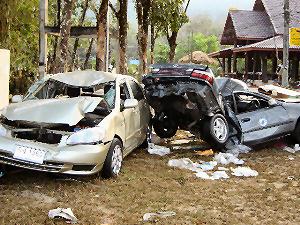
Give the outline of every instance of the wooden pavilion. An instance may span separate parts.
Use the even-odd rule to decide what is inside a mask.
[[[256,0],[254,5],[253,10],[233,10],[229,11],[220,44],[224,46],[233,46],[220,51],[209,54],[209,57],[218,58],[222,65],[223,70],[223,74],[238,78],[250,79],[261,79],[265,82],[276,77],[276,71],[278,63],[282,62],[283,38],[284,23],[283,14],[283,0]],[[290,54],[290,69],[289,73],[291,78],[295,80],[299,80],[300,42],[299,47],[295,46],[291,46],[289,50]],[[291,18],[290,27],[300,27],[300,0],[290,0]],[[240,58],[244,59],[244,71],[237,71],[237,60]]]

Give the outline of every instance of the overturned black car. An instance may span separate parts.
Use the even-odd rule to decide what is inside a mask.
[[[152,123],[156,134],[162,138],[169,138],[175,135],[178,129],[189,131],[198,137],[212,144],[216,147],[222,148],[232,136],[237,138],[240,143],[249,144],[257,144],[275,138],[291,134],[299,143],[300,139],[300,103],[286,103],[278,101],[267,96],[249,91],[246,84],[238,80],[227,78],[215,78],[211,69],[208,66],[180,64],[168,64],[166,65],[153,65],[150,69],[150,73],[143,77],[143,83],[145,86],[146,96],[150,105],[154,109],[155,113]]]

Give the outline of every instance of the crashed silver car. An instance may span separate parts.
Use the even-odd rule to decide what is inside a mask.
[[[166,65],[152,65],[150,69],[150,73],[143,77],[146,95],[150,105],[155,110],[155,115],[152,122],[155,132],[162,138],[169,138],[175,135],[177,129],[187,130],[216,147],[222,149],[232,140],[237,140],[236,142],[252,145],[257,144],[290,134],[297,142],[300,142],[300,103],[287,103],[275,100],[265,95],[249,91],[245,83],[238,80],[227,78],[215,78],[213,73],[209,67],[200,65],[174,64],[168,64]]]
[[[52,75],[38,82],[32,86],[22,102],[12,104],[2,111],[0,129],[0,163],[28,169],[57,173],[80,175],[87,175],[94,174],[102,170],[102,176],[107,177],[113,177],[119,174],[124,157],[137,147],[145,142],[150,116],[150,111],[141,87],[135,79],[129,76],[93,71],[79,71],[63,74]]]

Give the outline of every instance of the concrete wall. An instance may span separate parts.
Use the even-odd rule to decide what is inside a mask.
[[[0,110],[9,104],[9,82],[10,64],[10,50],[0,49]]]

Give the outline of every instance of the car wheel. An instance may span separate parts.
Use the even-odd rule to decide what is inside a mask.
[[[220,114],[216,114],[216,115],[207,120],[204,124],[205,133],[203,134],[206,138],[205,137],[206,141],[210,142],[218,148],[222,148],[226,143],[228,139],[229,135],[229,127],[227,122],[224,116]]]
[[[292,135],[294,140],[299,144],[300,144],[300,122],[299,120],[294,131]]]
[[[109,178],[116,177],[119,175],[122,165],[123,157],[123,150],[122,152],[123,147],[121,142],[119,139],[115,138],[114,138],[112,142],[105,161],[104,164],[102,172],[102,176],[105,178]]]
[[[165,116],[162,121],[161,121],[157,119],[153,119],[153,127],[156,134],[161,138],[169,138],[173,137],[176,133],[178,129],[178,126],[175,121],[172,121],[169,117]]]

